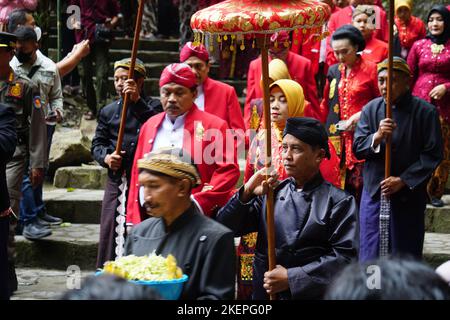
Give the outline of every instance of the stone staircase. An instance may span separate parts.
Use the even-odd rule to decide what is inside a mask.
[[[155,97],[159,96],[159,78],[164,67],[171,63],[179,62],[179,55],[178,50],[179,42],[176,40],[158,40],[154,41],[146,40],[140,40],[138,54],[138,58],[142,60],[146,66],[148,74],[145,84],[145,92],[150,95]],[[108,77],[108,92],[115,93],[113,82],[113,66],[114,62],[120,59],[126,58],[131,56],[132,43],[133,39],[118,38],[111,44],[110,55],[110,65]],[[246,80],[241,80],[219,79],[220,80],[233,86],[236,90],[238,96],[242,105],[244,100],[244,90],[246,87]],[[56,36],[52,35],[50,38],[50,48],[48,53],[49,57],[56,61],[57,50],[55,49],[56,45]],[[218,79],[218,69],[218,65],[212,65],[210,71],[210,76],[215,79]]]
[[[53,227],[53,235],[38,241],[29,241],[17,235],[18,266],[23,267],[33,267],[57,269],[65,270],[68,266],[77,265],[83,270],[94,270],[95,266],[99,232],[101,205],[104,192],[102,188],[103,182],[97,185],[98,189],[78,189],[93,182],[91,178],[96,170],[95,176],[100,177],[106,174],[105,169],[99,167],[88,166],[75,168],[62,168],[57,171],[54,181],[62,181],[66,183],[53,186],[47,186],[44,190],[44,199],[49,213],[62,218],[65,223],[61,226]],[[434,267],[450,259],[450,194],[446,194],[443,199],[446,204],[444,208],[435,208],[427,205],[426,218],[426,232],[424,254],[426,261]],[[65,178],[61,179],[62,174]]]

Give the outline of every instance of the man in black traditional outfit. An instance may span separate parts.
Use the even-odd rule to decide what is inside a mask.
[[[9,221],[11,212],[10,201],[7,184],[6,173],[6,165],[12,158],[17,144],[16,125],[16,118],[14,110],[7,105],[4,104],[0,104],[0,300],[8,300],[12,291],[10,287],[7,248],[9,229]]]
[[[443,145],[438,113],[435,107],[423,100],[411,95],[411,74],[408,64],[401,58],[395,56],[393,61],[392,98],[392,119],[386,117],[387,77],[388,60],[378,63],[378,84],[382,96],[371,101],[363,108],[354,136],[353,151],[358,159],[365,159],[363,175],[364,185],[360,207],[360,261],[364,262],[376,259],[379,254],[380,233],[379,228],[380,200],[380,192],[390,198],[391,205],[390,226],[390,252],[395,255],[400,254],[408,254],[420,259],[422,255],[424,236],[424,216],[427,199],[426,185],[431,175],[443,158]],[[392,137],[391,158],[391,176],[385,179],[385,141],[386,137]]]
[[[95,160],[102,166],[108,168],[108,176],[102,206],[100,239],[97,260],[97,267],[101,268],[105,262],[123,254],[123,249],[126,224],[125,217],[126,199],[132,163],[137,143],[140,127],[152,116],[163,111],[159,100],[148,97],[142,92],[146,73],[145,65],[138,59],[135,65],[134,79],[127,79],[131,61],[130,57],[114,63],[114,83],[116,91],[120,99],[115,101],[101,109],[98,119],[98,124],[92,144],[91,152]],[[123,100],[126,93],[130,93],[130,103],[128,107],[123,141],[120,155],[115,152],[120,124]]]
[[[337,271],[357,257],[357,206],[354,197],[325,181],[320,173],[319,166],[324,157],[329,158],[328,139],[325,129],[317,120],[310,118],[288,118],[283,134],[282,151],[283,164],[289,178],[281,182],[274,190],[275,243],[277,268],[268,272],[266,209],[266,201],[263,195],[267,192],[268,185],[275,186],[277,178],[275,173],[265,182],[265,169],[258,171],[230,200],[217,216],[217,220],[229,227],[239,236],[258,231],[254,263],[253,290],[253,299],[267,299],[267,294],[278,294],[279,299],[314,299],[321,298],[326,286]]]
[[[191,199],[191,190],[201,184],[200,176],[191,159],[181,149],[173,148],[155,150],[137,162],[139,170],[139,184],[144,187],[144,206],[147,213],[152,217],[141,222],[132,229],[125,246],[125,255],[133,254],[140,256],[154,253],[164,256],[171,254],[176,258],[177,264],[189,278],[185,284],[180,299],[234,299],[236,269],[234,239],[232,231],[201,213]]]

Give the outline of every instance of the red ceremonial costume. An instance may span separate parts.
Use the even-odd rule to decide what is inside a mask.
[[[319,106],[315,81],[310,60],[292,52],[288,52],[287,58],[285,62],[288,68],[291,79],[299,83],[304,89],[305,98],[311,105],[311,111],[308,113],[312,116],[318,114]],[[247,91],[244,112],[244,121],[247,129],[250,127],[251,112],[250,103],[254,98],[262,98],[263,95],[260,82],[262,77],[261,62],[261,56],[250,63],[247,82]]]
[[[334,32],[341,26],[348,24],[352,24],[352,17],[354,9],[352,6],[348,6],[343,8],[337,12],[332,14],[328,23],[328,28],[330,35],[327,40],[327,53],[326,62],[328,66],[330,66],[338,62],[334,55],[331,45],[331,37]],[[388,43],[389,36],[388,31],[389,31],[386,12],[381,8],[375,5],[376,14],[375,12],[376,19],[377,29],[374,30],[373,36],[378,39]]]
[[[192,190],[192,195],[204,214],[210,216],[228,201],[240,175],[239,168],[236,162],[236,152],[233,137],[228,137],[226,132],[228,127],[225,121],[215,116],[199,110],[194,103],[190,110],[185,113],[183,132],[182,148],[191,155],[201,177],[202,184]],[[166,111],[150,118],[141,128],[132,168],[130,186],[127,204],[127,224],[136,224],[141,222],[141,209],[140,205],[137,161],[153,149],[153,145],[159,136],[158,132],[166,118]],[[196,79],[189,66],[182,64],[172,64],[165,68],[160,78],[160,88],[169,83],[175,83],[190,88],[195,87]],[[206,186],[207,190],[201,191]]]
[[[291,46],[291,51],[309,59],[312,65],[312,70],[314,75],[318,73],[319,69],[320,52],[321,42],[320,38],[316,35],[309,35],[307,39],[305,39],[305,34],[300,31],[298,32],[294,32],[293,37],[293,42]],[[332,14],[340,10],[341,8],[334,6],[331,10],[331,14]]]
[[[368,61],[370,61],[377,64],[381,62],[387,58],[388,56],[388,47],[387,43],[377,39],[372,35],[373,36],[369,39],[364,39],[366,40],[366,44],[365,48],[362,53],[362,57],[363,57]]]
[[[410,20],[406,23],[402,20],[395,17],[395,23],[397,27],[400,44],[402,49],[405,49],[408,53],[415,41],[422,39],[426,36],[426,30],[424,22],[421,19],[414,16],[411,16]]]
[[[356,158],[352,151],[354,131],[338,131],[336,125],[339,120],[347,120],[353,115],[361,111],[364,105],[380,95],[377,80],[377,68],[375,64],[361,57],[356,62],[348,76],[346,76],[346,68],[344,64],[334,65],[330,67],[327,77],[324,94],[324,98],[321,104],[321,110],[322,114],[321,121],[326,123],[328,134],[337,154],[340,159],[342,176],[342,181],[346,190],[350,192],[358,199],[362,188],[362,162]]]

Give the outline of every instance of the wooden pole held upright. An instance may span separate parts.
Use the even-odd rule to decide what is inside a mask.
[[[139,3],[138,11],[136,19],[136,23],[134,36],[130,66],[128,74],[128,79],[134,79],[134,71],[139,43],[139,39],[141,28],[143,12],[144,0],[140,0]],[[124,132],[126,123],[127,110],[130,98],[130,94],[126,94],[123,100],[123,104],[121,114],[121,118],[116,147],[116,153],[120,155],[122,145]]]
[[[272,159],[271,144],[271,130],[270,107],[269,98],[270,94],[269,92],[268,51],[267,40],[266,35],[258,39],[261,52],[263,87],[263,91],[264,111],[263,116],[266,133],[265,137],[266,153],[266,159],[265,164],[267,172],[267,179],[269,178]],[[275,244],[274,210],[273,189],[269,187],[269,189],[266,200],[266,214],[267,230],[268,252],[269,271],[274,269],[276,267]],[[270,300],[275,300],[275,295],[270,295]]]

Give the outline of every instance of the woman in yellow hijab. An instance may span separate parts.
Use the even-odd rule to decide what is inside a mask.
[[[291,79],[287,66],[282,60],[278,59],[274,59],[270,61],[268,68],[269,70],[269,84],[281,79]],[[251,100],[250,105],[251,112],[250,129],[259,130],[262,121],[263,109],[263,98],[258,98]],[[264,86],[261,78],[260,87]]]
[[[406,60],[409,52],[414,42],[421,39],[425,38],[426,34],[426,30],[424,22],[419,18],[412,16],[412,0],[395,0],[395,25],[397,32],[394,39],[394,46],[395,50],[394,55],[400,56]]]

